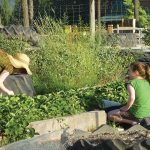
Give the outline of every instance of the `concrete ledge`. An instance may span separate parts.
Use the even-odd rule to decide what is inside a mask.
[[[57,130],[57,131],[50,133],[45,134],[33,137],[34,138],[23,140],[19,140],[21,141],[16,142],[6,145],[4,145],[4,146],[0,148],[0,150],[62,150],[62,146],[63,146],[61,143],[60,138],[61,140],[61,135],[62,135],[64,131],[62,130]]]
[[[38,132],[40,135],[43,134],[50,132],[54,132],[53,131],[62,129],[67,128],[67,127],[71,129],[71,130],[78,129],[85,131],[91,131],[92,129],[96,129],[98,127],[103,124],[106,124],[106,115],[105,111],[90,111],[92,112],[87,112],[71,116],[64,117],[51,119],[47,120],[44,120],[33,122],[30,123],[29,126],[30,127],[34,128],[36,132]]]

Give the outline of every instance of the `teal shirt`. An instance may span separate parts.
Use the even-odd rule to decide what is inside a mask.
[[[137,118],[150,117],[150,83],[146,80],[138,79],[134,79],[129,81],[129,84],[131,84],[135,90],[135,99],[134,103],[130,109],[130,112]]]

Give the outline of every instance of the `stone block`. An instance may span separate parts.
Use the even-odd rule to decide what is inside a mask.
[[[4,82],[4,85],[10,90],[14,91],[15,95],[20,94],[25,94],[31,96],[35,95],[35,91],[33,86],[31,76],[24,74],[22,75],[19,74],[15,75],[9,75]],[[7,95],[7,94],[0,90],[0,93],[4,94],[2,95]]]
[[[34,128],[36,132],[38,132],[40,135],[43,134],[50,132],[52,132],[56,130],[67,128],[67,127],[73,130],[75,129],[79,129],[85,131],[90,131],[99,127],[100,125],[105,124],[106,124],[106,115],[105,111],[89,111],[91,112],[86,112],[79,114],[71,116],[62,117],[60,118],[56,118],[52,119],[44,120],[33,122],[30,123],[29,126],[30,127]]]

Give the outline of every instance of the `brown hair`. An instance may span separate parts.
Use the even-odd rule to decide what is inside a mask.
[[[138,71],[141,77],[145,78],[150,84],[150,67],[148,65],[141,62],[136,61],[132,63],[131,62],[130,66],[133,72],[134,71]]]

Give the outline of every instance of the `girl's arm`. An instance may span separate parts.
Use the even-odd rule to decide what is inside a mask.
[[[127,90],[129,94],[128,101],[126,105],[120,108],[121,111],[128,111],[131,107],[133,104],[135,100],[135,91],[132,85],[128,84],[127,86]]]
[[[14,92],[6,88],[3,83],[7,77],[8,77],[10,73],[8,71],[4,70],[0,75],[0,89],[9,95],[14,95]]]

